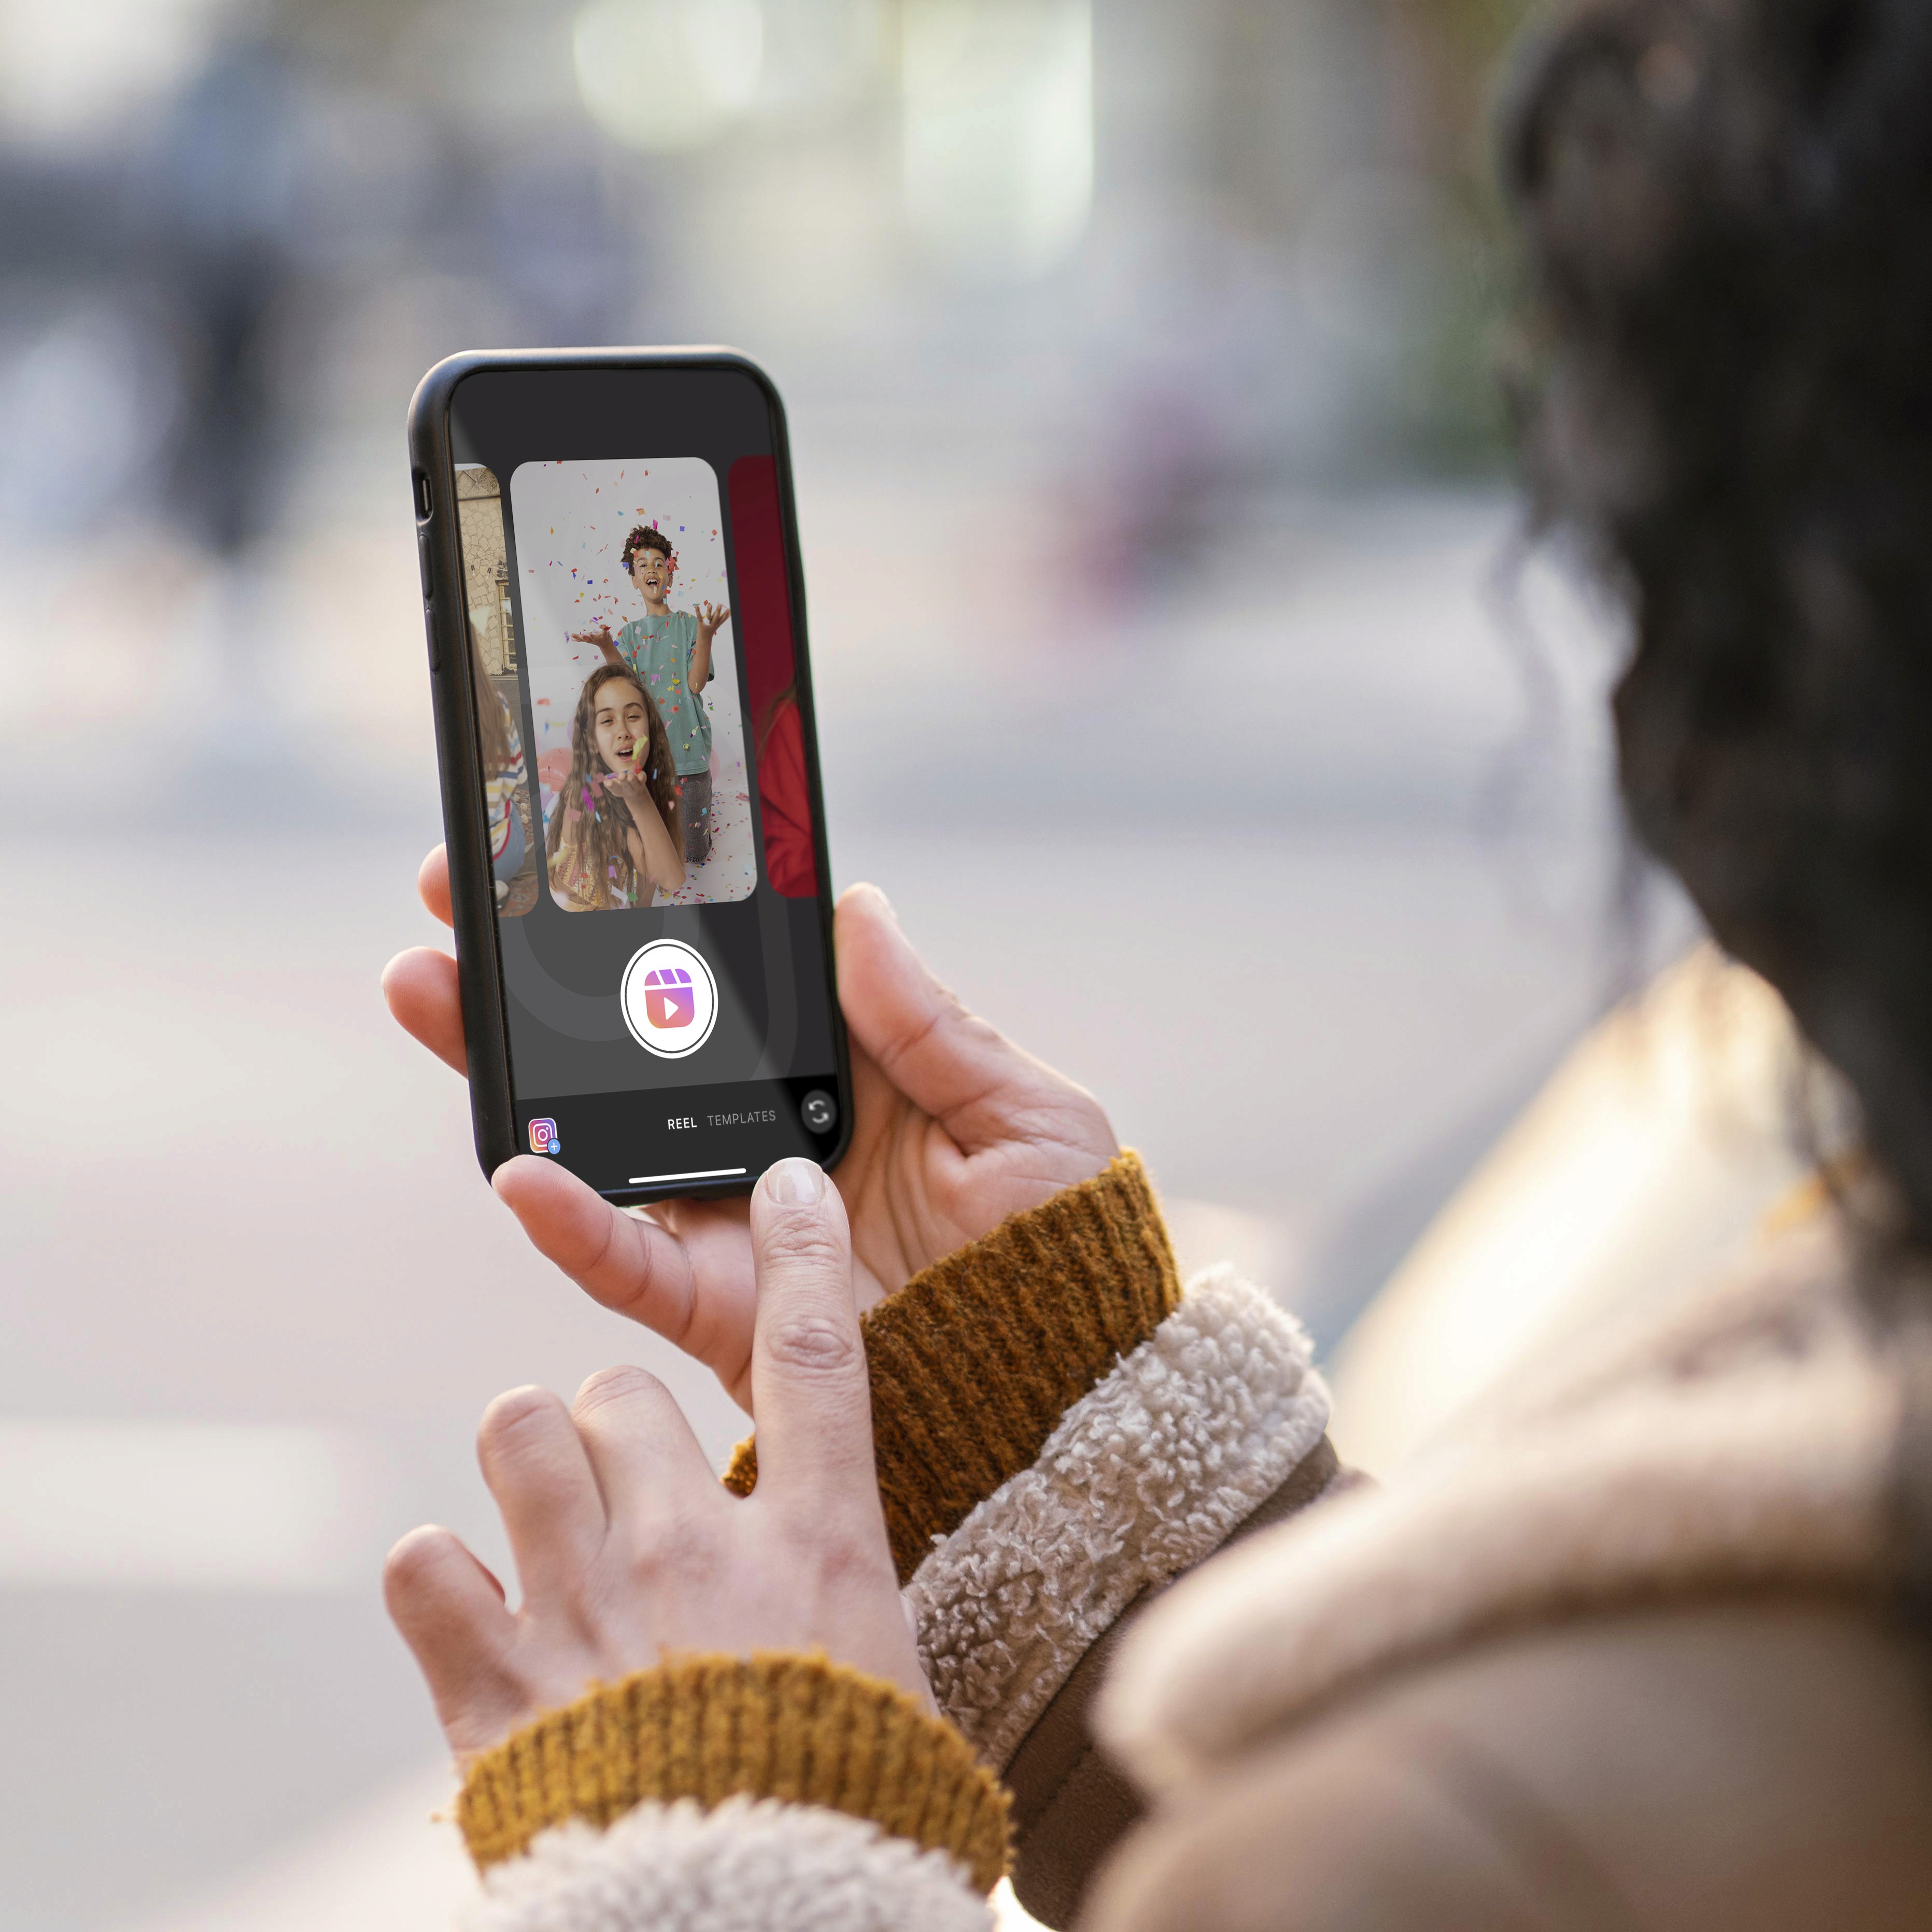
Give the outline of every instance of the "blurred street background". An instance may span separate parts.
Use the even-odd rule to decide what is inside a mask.
[[[461,1086],[388,1026],[376,982],[393,951],[434,937],[412,879],[440,830],[402,419],[417,376],[460,348],[728,341],[771,370],[790,406],[835,873],[879,882],[938,968],[1003,1028],[1096,1090],[1170,1196],[1187,1259],[1235,1252],[1331,1345],[1605,1004],[1688,931],[1667,899],[1633,886],[1612,801],[1602,700],[1622,640],[1560,559],[1528,543],[1506,461],[1511,266],[1490,179],[1488,122],[1524,0],[0,0],[0,794],[21,856],[0,960],[6,1102],[0,1381],[0,1932],[436,1924],[455,1871],[418,1856],[447,1785],[431,1716],[376,1589],[387,1543],[432,1518],[499,1552],[469,1444],[482,1406],[502,1388],[644,1360],[671,1379],[720,1456],[741,1422],[716,1389],[533,1262],[476,1172]]]

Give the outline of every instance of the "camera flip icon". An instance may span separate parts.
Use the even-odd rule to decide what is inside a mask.
[[[640,949],[626,964],[620,984],[620,1004],[627,1028],[639,1045],[655,1056],[668,1059],[687,1058],[702,1047],[710,1036],[717,1017],[718,1000],[716,980],[708,964],[696,950],[677,940],[662,938]]]

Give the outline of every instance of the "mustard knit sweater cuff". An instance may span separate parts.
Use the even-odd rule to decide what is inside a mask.
[[[871,1382],[875,1455],[892,1549],[903,1584],[940,1538],[951,1534],[975,1506],[1035,1461],[1062,1416],[1157,1328],[1179,1303],[1180,1289],[1168,1235],[1139,1159],[1129,1150],[1094,1179],[1071,1188],[925,1270],[862,1317]],[[757,1480],[754,1444],[741,1444],[723,1480],[736,1494],[749,1494]]]
[[[814,1656],[776,1653],[682,1658],[592,1691],[570,1706],[546,1714],[471,1763],[458,1802],[458,1818],[473,1859],[482,1869],[524,1852],[542,1831],[578,1817],[605,1826],[640,1803],[693,1798],[706,1810],[737,1794],[835,1809],[954,1858],[987,1892],[1005,1871],[1007,1849],[1006,1796],[959,1734],[898,1687]]]

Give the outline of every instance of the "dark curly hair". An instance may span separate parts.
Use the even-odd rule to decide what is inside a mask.
[[[647,548],[659,552],[668,562],[675,554],[670,540],[654,526],[639,526],[631,530],[620,554],[621,566],[628,573],[638,552]]]
[[[1901,1197],[1904,1245],[1868,1273],[1895,1314],[1932,1250],[1932,8],[1922,0],[1602,0],[1573,8],[1527,56],[1504,117],[1503,172],[1526,244],[1529,304],[1522,444],[1542,520],[1581,536],[1633,614],[1636,648],[1614,700],[1622,791],[1637,838],[1682,879],[1720,944],[1777,986],[1813,1043],[1846,1076],[1860,1100],[1870,1148]],[[1932,1582],[1932,1508],[1922,1513],[1914,1560]],[[1932,1459],[1906,1480],[1932,1504]]]
[[[1540,366],[1525,435],[1532,480],[1546,515],[1584,534],[1634,610],[1636,649],[1615,700],[1622,788],[1638,837],[1684,880],[1720,943],[1779,987],[1811,1039],[1850,1078],[1921,1236],[1932,1235],[1932,10],[1918,0],[1609,0],[1576,13],[1534,58],[1508,120],[1504,172],[1528,240]]]

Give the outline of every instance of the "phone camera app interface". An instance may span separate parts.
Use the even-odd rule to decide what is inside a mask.
[[[514,1099],[532,1151],[556,1156],[597,1189],[623,1195],[674,1176],[752,1172],[787,1154],[824,1153],[840,1112],[826,923],[821,916],[810,734],[772,415],[763,388],[741,370],[716,368],[518,374],[482,370],[458,386],[449,411],[477,730]]]

